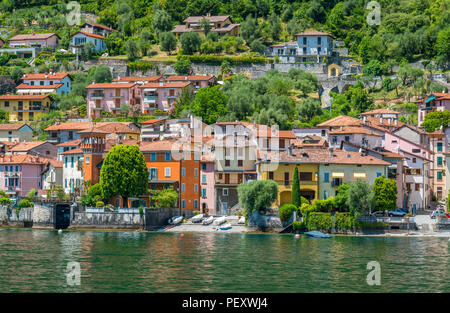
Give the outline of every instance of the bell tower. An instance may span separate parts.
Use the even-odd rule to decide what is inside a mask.
[[[86,181],[90,180],[92,185],[99,183],[100,177],[101,164],[103,160],[103,154],[105,150],[107,132],[97,129],[96,130],[95,126],[90,129],[81,131],[79,132],[81,139],[81,149],[83,153],[84,157],[83,164],[84,180]]]

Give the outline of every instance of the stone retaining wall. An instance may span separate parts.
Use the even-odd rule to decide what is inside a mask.
[[[177,215],[179,215],[179,208],[157,208],[153,209],[144,209],[144,226],[146,230],[154,230],[160,228],[160,227],[168,224],[168,219]]]
[[[139,213],[121,213],[113,212],[97,213],[75,212],[69,228],[123,228],[138,229],[143,226],[143,219]]]

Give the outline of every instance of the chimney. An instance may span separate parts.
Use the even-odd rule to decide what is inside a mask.
[[[294,155],[293,154],[293,145],[290,145],[288,148],[289,157],[290,156]]]
[[[340,131],[343,131],[343,126],[341,124],[340,129]]]
[[[212,14],[208,12],[207,14],[206,12],[206,17],[210,17],[211,15]]]
[[[380,122],[382,125],[383,121],[383,118],[381,116],[380,118]]]
[[[48,75],[49,74],[45,73],[45,78],[48,78]]]
[[[391,123],[391,119],[389,118],[386,120],[388,121],[388,125],[392,124]]]
[[[363,118],[363,123],[366,123],[366,115],[364,115]]]
[[[398,126],[398,121],[397,118],[394,122],[395,126]]]
[[[185,76],[185,80],[188,80],[188,76]]]
[[[329,156],[332,157],[333,157],[333,149],[331,146],[329,149]]]
[[[60,125],[61,121],[60,123],[60,120],[56,120],[55,123],[55,125]]]

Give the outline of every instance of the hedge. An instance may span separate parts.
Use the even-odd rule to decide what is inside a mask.
[[[128,62],[128,64],[127,65],[131,73],[134,73],[138,71],[143,72],[143,73],[148,71],[154,69],[154,64],[150,62],[136,61],[134,62]]]
[[[68,60],[72,60],[76,58],[76,54],[70,53],[64,53],[56,52],[54,55],[55,59],[58,60],[62,60],[66,59]]]
[[[299,221],[295,221],[294,223],[293,221],[293,228],[294,232],[296,230],[302,231],[306,230],[306,224],[303,222]]]
[[[289,220],[292,215],[294,211],[297,211],[297,207],[295,205],[291,204],[285,204],[281,206],[279,210],[279,216],[280,220],[284,222]]]
[[[208,55],[179,55],[178,58],[185,57],[189,59],[193,63],[200,63],[212,65],[221,65],[224,61],[228,61],[232,65],[256,64],[269,64],[274,62],[274,60],[259,56],[237,56],[229,57],[231,56]]]
[[[333,223],[332,215],[330,213],[318,212],[310,212],[306,218],[305,221],[306,228],[309,230],[320,230],[329,231],[332,229]],[[342,231],[355,230],[355,220],[353,216],[349,213],[337,213],[334,215],[335,221],[335,230]]]

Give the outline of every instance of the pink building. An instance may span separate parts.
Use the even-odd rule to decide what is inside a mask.
[[[9,46],[12,47],[24,46],[37,47],[49,47],[54,49],[58,46],[60,38],[57,34],[53,33],[34,33],[30,34],[20,34],[13,37],[9,39]]]
[[[220,213],[215,211],[215,207],[214,206],[215,202],[214,173],[214,154],[206,154],[201,157],[200,179],[201,189],[201,194],[200,203],[201,213],[207,213],[211,215]]]
[[[126,83],[137,83],[138,85],[142,85],[146,83],[154,82],[158,82],[162,79],[162,75],[159,75],[155,76],[126,76],[122,77],[118,76],[117,78],[113,79],[113,82]]]
[[[31,189],[42,189],[42,174],[50,160],[42,157],[25,154],[26,155],[9,155],[0,157],[0,189],[3,190],[13,198],[18,196],[21,197],[25,196]]]
[[[167,82],[172,82],[170,83],[177,82],[179,83],[184,82],[189,82],[197,89],[209,86],[214,86],[217,82],[217,78],[216,80],[215,76],[209,75],[195,75],[193,76],[169,76],[165,78],[166,83]]]
[[[176,82],[172,83],[160,81],[161,82],[157,82],[147,83],[143,85],[139,86],[140,91],[141,103],[141,107],[142,113],[147,114],[152,114],[155,109],[158,109],[170,112],[175,101],[181,94],[184,88],[193,88],[191,83],[187,81],[183,82]]]
[[[418,126],[420,127],[424,121],[427,114],[431,112],[438,111],[450,110],[450,93],[432,93],[427,95],[422,99],[418,101]]]
[[[122,106],[126,104],[132,107],[140,104],[140,99],[138,96],[137,84],[133,83],[95,83],[87,86],[88,93],[87,98],[88,118],[96,118],[101,116],[101,112],[104,111],[110,112],[114,114],[120,112]]]

